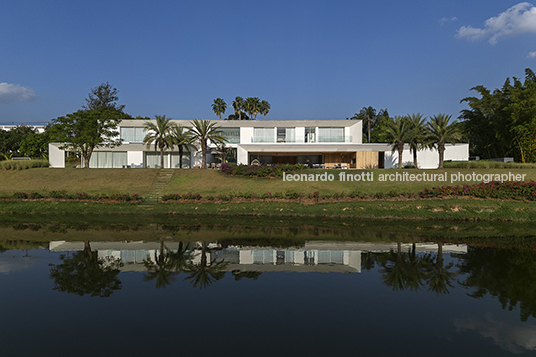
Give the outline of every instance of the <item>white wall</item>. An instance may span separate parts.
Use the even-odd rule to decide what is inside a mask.
[[[59,144],[53,144],[51,143],[47,146],[49,146],[49,161],[50,167],[57,168],[65,168],[65,151],[60,149],[57,145],[61,145]]]
[[[436,149],[427,149],[425,150],[418,151],[417,156],[419,167],[421,169],[437,169],[439,165],[439,155]],[[446,146],[444,156],[444,160],[463,161],[467,161],[469,158],[469,145],[465,143],[456,145],[448,144]],[[392,152],[385,152],[385,168],[398,168],[398,151]],[[402,163],[413,163],[413,155],[408,148],[403,151]]]

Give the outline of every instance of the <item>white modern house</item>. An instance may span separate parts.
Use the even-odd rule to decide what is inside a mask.
[[[242,164],[249,164],[256,162],[269,164],[286,163],[300,163],[312,166],[352,168],[362,169],[369,168],[395,168],[398,163],[398,153],[392,151],[392,146],[384,143],[363,144],[362,139],[362,120],[356,120],[220,120],[214,120],[229,141],[226,145],[231,148],[231,154],[227,157],[227,161]],[[160,164],[160,154],[155,150],[153,144],[149,149],[142,143],[147,131],[143,127],[144,120],[123,120],[119,125],[118,134],[124,143],[116,148],[98,148],[93,153],[89,166],[93,168],[158,168]],[[444,160],[464,161],[469,159],[469,144],[447,144]],[[437,151],[428,149],[418,152],[419,168],[433,169],[438,167],[439,159]],[[49,160],[52,167],[65,168],[65,151],[61,149],[62,143],[50,143],[49,148]],[[182,168],[200,167],[202,159],[200,149],[192,147],[189,152],[183,153]],[[179,168],[179,152],[175,150],[165,152],[164,168]],[[215,152],[209,149],[206,162],[210,164],[219,162]],[[404,149],[403,162],[414,162],[408,146]],[[190,120],[173,120],[177,124],[186,127],[192,126]]]

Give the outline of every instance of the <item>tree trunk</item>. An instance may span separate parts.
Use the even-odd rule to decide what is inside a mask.
[[[206,160],[207,144],[208,143],[204,142],[201,144],[202,154],[202,162],[201,169],[205,169],[206,167]]]
[[[183,150],[182,145],[179,145],[179,168],[182,169],[182,160]]]
[[[368,115],[367,117],[368,127],[368,141],[366,142],[370,143],[371,129],[371,119]]]
[[[445,151],[444,145],[440,145],[438,146],[439,160],[439,167],[437,167],[441,169],[443,168],[444,158],[444,149]]]
[[[418,149],[414,148],[413,153],[414,165],[415,169],[418,169],[417,154],[417,150]]]
[[[163,169],[164,167],[164,150],[163,146],[160,147],[161,159],[161,164],[160,168]]]
[[[399,148],[398,151],[398,169],[401,169],[402,167],[402,163],[403,149]]]

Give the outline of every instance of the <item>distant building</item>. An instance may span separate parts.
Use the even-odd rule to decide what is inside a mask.
[[[23,125],[34,129],[40,134],[44,132],[45,130],[45,126],[43,125],[30,125],[18,124],[16,125],[0,125],[0,130],[9,131],[21,125]]]
[[[254,162],[270,164],[285,163],[299,163],[317,167],[329,167],[365,169],[372,168],[395,168],[398,163],[398,153],[392,151],[392,145],[384,143],[362,143],[362,120],[295,120],[281,121],[259,120],[212,120],[220,126],[223,133],[229,140],[227,146],[231,148],[231,154],[227,157],[227,161],[242,164],[250,164]],[[113,149],[99,148],[94,151],[89,164],[90,168],[158,168],[160,164],[160,154],[154,150],[154,144],[149,149],[142,143],[146,133],[142,120],[123,120],[119,125],[118,134],[123,141],[122,145]],[[444,160],[467,161],[469,157],[469,144],[447,144]],[[418,152],[419,167],[427,169],[437,168],[439,163],[437,150],[426,149]],[[62,143],[53,143],[48,146],[51,167],[65,167],[64,161],[65,153],[60,147]],[[194,148],[183,154],[182,168],[200,167],[202,160],[200,150]],[[179,153],[175,150],[165,152],[164,168],[179,168]],[[207,164],[213,166],[220,162],[214,150],[209,150],[206,159]],[[407,144],[403,154],[403,162],[413,163],[413,159]],[[177,124],[187,127],[191,125],[189,120],[174,120]],[[210,145],[211,149],[215,149],[215,145]]]

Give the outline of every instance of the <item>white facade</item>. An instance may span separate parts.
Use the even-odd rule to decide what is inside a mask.
[[[392,168],[398,165],[398,154],[393,152],[390,144],[362,144],[362,120],[302,120],[280,121],[260,120],[256,121],[214,120],[230,141],[225,145],[233,150],[227,161],[242,164],[257,162],[269,164],[284,163],[300,163],[318,167],[377,168]],[[90,167],[99,168],[154,168],[160,166],[160,156],[152,144],[149,149],[142,142],[146,133],[143,127],[145,120],[124,120],[119,124],[118,133],[123,141],[122,145],[113,149],[99,148],[95,150],[90,162]],[[445,160],[469,160],[468,144],[446,145]],[[436,150],[426,150],[418,152],[419,168],[438,168],[439,157]],[[202,161],[201,152],[193,146],[189,152],[184,153],[182,159],[182,168],[200,167]],[[52,167],[65,167],[64,156],[59,143],[51,143],[50,148],[50,163]],[[164,168],[179,168],[179,154],[176,150],[165,152]],[[219,161],[213,150],[216,146],[211,144],[206,160],[208,165],[214,166]],[[403,162],[414,162],[407,147],[404,152]],[[190,120],[174,120],[176,124],[186,127],[192,125]]]

